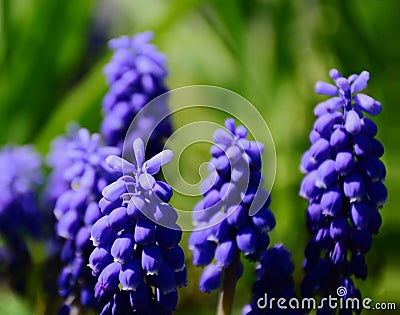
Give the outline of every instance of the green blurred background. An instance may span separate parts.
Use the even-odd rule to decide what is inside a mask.
[[[301,155],[308,145],[308,134],[313,122],[312,106],[324,99],[314,94],[314,83],[318,80],[328,80],[328,70],[336,66],[344,75],[370,70],[371,78],[367,93],[381,101],[384,110],[376,120],[379,125],[378,138],[384,143],[386,151],[383,159],[387,167],[387,185],[389,192],[389,201],[382,211],[384,223],[371,251],[367,256],[370,274],[366,282],[356,282],[363,294],[378,302],[393,301],[400,307],[400,269],[399,265],[400,213],[395,207],[400,201],[400,151],[399,104],[400,96],[400,0],[178,0],[102,0],[1,0],[0,47],[0,144],[33,142],[44,155],[48,150],[51,139],[64,132],[66,123],[74,119],[92,131],[97,131],[101,117],[101,100],[107,89],[101,70],[111,56],[105,45],[109,38],[151,29],[156,33],[155,42],[168,57],[170,73],[168,84],[170,89],[193,84],[208,84],[228,88],[242,95],[257,107],[268,124],[275,142],[277,153],[277,174],[273,191],[273,208],[278,222],[276,230],[271,233],[272,243],[283,242],[292,252],[296,266],[295,279],[298,288],[303,274],[302,267],[303,249],[308,237],[304,219],[306,202],[297,196],[302,176],[298,170]],[[213,314],[217,300],[217,294],[201,294],[196,285],[200,270],[191,266],[188,253],[189,286],[181,290],[177,314]],[[15,296],[4,288],[0,290],[0,314],[41,314],[44,307],[39,295],[29,301],[21,297]],[[240,309],[249,299],[253,279],[252,272],[254,265],[245,265],[245,275],[238,284],[234,314],[240,314]],[[198,175],[188,154],[181,162],[189,181]],[[203,155],[205,148],[200,148],[197,153]],[[207,160],[207,155],[198,160]],[[398,310],[390,313],[400,314]]]

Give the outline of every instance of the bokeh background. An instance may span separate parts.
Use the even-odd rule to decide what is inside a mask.
[[[47,154],[51,139],[65,131],[66,124],[73,119],[94,132],[98,130],[101,117],[101,100],[107,89],[101,70],[111,57],[106,44],[109,38],[151,29],[155,32],[155,44],[168,56],[170,73],[168,83],[170,89],[193,84],[208,84],[228,88],[247,98],[260,112],[268,124],[275,142],[277,155],[277,174],[272,192],[273,198],[272,208],[277,218],[277,227],[271,234],[272,243],[283,242],[292,252],[296,267],[295,280],[298,288],[303,274],[302,268],[303,250],[308,237],[304,218],[306,202],[297,196],[302,176],[298,169],[301,154],[308,147],[308,134],[314,120],[312,107],[323,98],[314,94],[314,83],[318,80],[328,80],[328,70],[336,66],[344,75],[370,70],[371,78],[367,93],[383,103],[383,111],[376,120],[379,126],[378,138],[385,146],[384,161],[387,167],[388,202],[382,211],[383,225],[367,258],[370,274],[366,282],[356,282],[363,294],[378,302],[396,302],[400,308],[400,213],[397,206],[400,202],[400,105],[400,0],[184,0],[84,0],[1,0],[0,47],[0,144],[12,143],[23,144],[32,142],[41,153]],[[189,286],[181,290],[177,314],[213,314],[217,303],[217,294],[203,294],[196,288],[200,270],[191,266],[188,250]],[[8,315],[43,314],[47,302],[34,283],[26,296],[15,295],[3,285],[0,289],[0,314]],[[240,314],[241,307],[249,301],[254,264],[245,264],[245,275],[238,284],[233,314]],[[188,181],[197,180],[198,170],[193,168],[193,154],[182,155],[181,170]],[[208,160],[205,147],[192,148],[197,155],[194,162]],[[43,261],[39,252],[34,259],[39,266]],[[175,124],[180,125],[185,117],[175,117]]]

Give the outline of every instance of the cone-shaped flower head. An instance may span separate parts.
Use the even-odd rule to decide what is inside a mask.
[[[261,155],[264,149],[263,144],[246,139],[248,131],[242,126],[236,127],[234,119],[227,119],[225,123],[226,129],[218,129],[214,134],[214,144],[210,150],[213,157],[210,162],[210,175],[201,184],[201,190],[203,198],[196,206],[193,212],[193,219],[196,225],[196,230],[192,232],[189,242],[190,248],[193,252],[193,263],[197,266],[208,266],[204,271],[200,281],[200,290],[208,292],[220,288],[222,271],[231,266],[233,262],[238,260],[240,252],[250,260],[259,260],[266,250],[269,243],[268,232],[275,228],[275,218],[269,207],[270,201],[269,194],[262,188],[263,178],[261,171]],[[253,215],[248,215],[254,200],[262,200],[261,205]],[[214,260],[215,264],[210,265]]]
[[[365,113],[375,116],[381,112],[381,104],[368,95],[359,92],[366,88],[370,73],[364,71],[358,75],[352,75],[345,79],[337,70],[333,69],[329,74],[335,84],[320,82],[316,83],[316,93],[333,97],[315,106],[314,112],[317,118],[310,136],[311,148],[302,155],[301,171],[306,174],[301,185],[300,195],[308,200],[307,219],[307,226],[313,235],[305,251],[306,259],[304,265],[306,273],[302,286],[303,295],[310,296],[317,292],[323,296],[331,295],[345,277],[352,287],[349,291],[356,297],[359,293],[350,281],[350,276],[365,279],[367,275],[367,268],[364,255],[371,247],[371,234],[377,234],[382,221],[379,211],[386,201],[387,191],[383,182],[386,176],[386,169],[380,158],[383,154],[383,146],[375,137],[377,133],[377,126]]]
[[[63,156],[58,167],[53,171],[58,173],[59,181],[64,181],[68,188],[56,200],[54,211],[56,221],[56,233],[62,240],[62,245],[60,257],[64,266],[58,278],[59,293],[65,300],[66,305],[61,308],[65,311],[73,308],[72,304],[76,302],[75,297],[80,297],[80,304],[86,307],[98,308],[98,304],[94,297],[94,286],[96,282],[96,278],[92,276],[90,268],[87,266],[90,254],[94,248],[90,240],[90,233],[93,223],[100,219],[102,215],[98,206],[98,202],[101,196],[101,190],[109,183],[116,178],[116,173],[106,165],[105,158],[111,154],[119,154],[120,150],[114,147],[103,146],[99,134],[90,134],[88,130],[82,128],[61,141],[57,146],[59,155]]]
[[[101,132],[107,144],[122,146],[125,136],[132,121],[143,107],[158,96],[166,92],[165,79],[167,75],[166,64],[166,57],[150,42],[153,37],[153,32],[143,32],[132,37],[124,36],[110,40],[109,47],[115,52],[109,64],[103,69],[109,86],[109,90],[103,100],[103,112],[104,118],[101,125]],[[134,134],[129,135],[131,139],[147,136],[151,132],[147,155],[151,156],[162,150],[163,140],[171,134],[171,125],[168,119],[163,120],[163,114],[168,113],[167,103],[157,102],[157,109],[140,115],[140,120],[132,131]]]
[[[102,314],[120,314],[117,310],[136,312],[140,314],[169,314],[175,309],[177,302],[177,288],[186,285],[186,271],[184,254],[179,244],[182,232],[176,223],[177,217],[176,212],[168,203],[172,195],[172,189],[167,183],[156,180],[155,176],[160,170],[163,165],[171,161],[173,155],[170,150],[165,150],[157,154],[146,161],[144,142],[139,138],[133,142],[133,154],[135,161],[132,163],[115,155],[108,156],[106,160],[108,165],[121,175],[117,180],[111,183],[102,190],[103,197],[98,204],[103,216],[95,222],[91,230],[91,239],[96,247],[90,256],[89,263],[93,273],[98,277],[95,292],[96,298],[105,305]]]

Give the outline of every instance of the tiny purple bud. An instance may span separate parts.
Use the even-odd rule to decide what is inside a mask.
[[[136,170],[135,166],[124,159],[118,156],[114,155],[111,155],[106,158],[106,162],[108,166],[114,170],[119,172],[122,173],[127,173],[131,174],[136,172]]]
[[[349,237],[350,233],[350,226],[347,219],[344,215],[338,215],[340,216],[335,216],[332,220],[330,227],[330,235],[333,240],[337,242],[342,242],[346,240]]]
[[[363,229],[367,228],[368,224],[370,218],[371,210],[367,203],[365,202],[356,202],[351,205],[351,217],[354,224],[358,229]]]
[[[372,120],[367,117],[363,117],[362,120],[362,131],[367,137],[372,138],[376,136],[378,130],[377,126]]]
[[[157,195],[157,197],[161,199],[161,201],[165,202],[169,202],[172,196],[173,192],[171,186],[166,183],[162,181],[157,181],[154,186],[153,188],[153,192]]]
[[[321,200],[321,204],[322,210],[324,215],[334,216],[343,210],[342,209],[343,200],[341,191],[337,188],[335,187],[327,190],[322,196]]]
[[[194,246],[193,251],[193,256],[192,260],[194,265],[197,266],[201,266],[199,267],[205,266],[211,263],[214,258],[215,251],[216,247],[216,243],[212,241],[205,241],[204,243],[200,244]]]
[[[374,116],[379,114],[381,112],[382,108],[382,107],[381,103],[375,100],[371,97],[367,95],[360,93],[354,97],[355,102],[366,112]]]
[[[77,211],[73,210],[69,210],[62,216],[60,220],[57,224],[57,235],[62,237],[66,239],[74,239],[77,232],[81,225],[81,222],[78,214]]]
[[[386,187],[381,180],[368,185],[367,192],[368,190],[368,196],[371,202],[378,208],[382,208],[384,204],[385,204],[387,200],[388,192]]]
[[[141,168],[144,161],[145,155],[144,144],[142,139],[138,138],[133,142],[133,150],[134,152],[137,165],[138,168]]]
[[[143,247],[141,263],[143,269],[148,275],[152,275],[157,274],[161,267],[162,261],[163,263],[163,258],[159,248],[157,245],[153,244],[154,245],[144,246]]]
[[[217,158],[224,154],[224,150],[219,146],[216,144],[214,144],[210,149],[210,153],[216,158]]]
[[[337,87],[329,83],[318,81],[315,86],[316,93],[330,96],[336,96],[338,92],[338,91]]]
[[[261,207],[260,210],[255,213],[251,218],[252,221],[255,227],[256,227],[262,232],[269,232],[273,230],[276,224],[276,221],[274,216],[271,210],[267,207]]]
[[[368,85],[369,77],[369,72],[365,71],[363,71],[354,81],[351,86],[351,92],[353,93],[357,93],[362,90],[366,88]]]
[[[115,209],[108,215],[108,223],[111,228],[116,231],[119,231],[124,229],[130,225],[132,224],[132,222],[130,218],[127,214],[127,208],[125,207],[119,207]]]
[[[228,131],[221,129],[219,129],[214,132],[213,139],[215,143],[224,145],[228,146],[231,145],[232,141],[233,141],[232,136]]]
[[[98,246],[93,250],[89,257],[89,263],[88,265],[92,270],[95,274],[99,274],[106,266],[113,262],[113,258],[111,254],[110,255],[110,250],[111,249],[100,246]]]
[[[209,264],[204,270],[201,276],[199,284],[200,288],[201,291],[209,293],[214,290],[215,290],[220,287],[222,280],[222,270],[215,265],[213,264]]]
[[[176,245],[170,249],[166,248],[162,249],[163,259],[174,272],[175,273],[181,271],[186,268],[185,267],[185,255],[183,249],[178,245]]]
[[[237,249],[234,241],[230,240],[226,240],[218,245],[215,251],[215,257],[217,266],[221,268],[226,268],[231,264],[237,253]]]
[[[123,233],[116,238],[111,248],[111,253],[114,258],[114,261],[116,261],[122,264],[123,264],[129,260],[130,260],[134,253],[134,249],[135,243],[133,237],[130,233]]]
[[[341,151],[343,152],[339,152],[336,156],[335,163],[335,168],[338,173],[344,176],[345,175],[350,174],[353,172],[355,164],[354,161],[353,153],[350,151]]]
[[[91,239],[93,243],[94,247],[95,246],[109,242],[112,238],[114,234],[110,227],[108,223],[108,216],[104,216],[101,218],[92,226],[91,231]]]
[[[320,188],[326,189],[327,188],[336,182],[338,175],[335,169],[335,161],[328,159],[323,162],[318,168],[317,173],[316,186]]]
[[[236,240],[238,248],[246,255],[254,253],[257,248],[258,244],[258,237],[256,231],[250,226],[246,225],[238,230],[236,237]]]
[[[357,134],[361,131],[362,127],[361,120],[359,115],[355,110],[351,110],[346,114],[345,125],[346,131],[353,135]]]
[[[336,242],[333,250],[331,253],[331,259],[333,264],[335,265],[339,265],[346,261],[347,255],[347,247],[345,243],[337,242]]]
[[[338,150],[342,149],[347,148],[350,142],[350,137],[348,133],[345,128],[341,127],[335,129],[330,138],[330,145],[336,149]]]
[[[172,270],[166,263],[162,263],[162,264],[157,274],[153,276],[154,282],[157,288],[164,294],[170,293],[171,292],[175,290],[175,281],[174,274]]]
[[[166,248],[172,248],[172,247],[180,242],[182,236],[182,232],[179,226],[175,224],[174,228],[169,228],[157,225],[156,230],[156,240],[159,246]],[[204,233],[204,230],[200,232]]]
[[[316,185],[317,176],[317,172],[316,169],[305,176],[302,181],[300,189],[300,194],[303,198],[312,199],[316,197],[317,197],[320,192],[320,187],[319,189]]]
[[[356,156],[361,157],[366,157],[370,154],[372,150],[372,146],[371,142],[368,137],[362,134],[358,134],[353,137],[353,145]]]
[[[155,178],[151,175],[148,173],[142,173],[139,177],[139,182],[141,187],[146,190],[151,190],[154,186],[156,182]]]
[[[102,191],[102,195],[108,200],[111,201],[115,201],[119,199],[121,195],[127,191],[126,184],[123,180],[117,180],[104,188]]]
[[[314,126],[314,130],[316,131],[323,136],[328,136],[331,134],[334,123],[334,117],[333,115],[328,113],[321,116],[315,121]]]
[[[84,219],[84,224],[88,226],[94,224],[102,215],[100,211],[100,209],[97,203],[98,202],[90,202],[85,212]]]
[[[152,175],[153,175],[159,172],[161,167],[162,166],[170,162],[173,158],[173,154],[171,150],[164,150],[153,157],[149,160],[144,163],[143,168],[144,171]]]
[[[309,151],[311,156],[312,160],[316,162],[320,162],[324,160],[330,156],[331,150],[329,143],[326,139],[321,138],[312,145]]]
[[[121,264],[117,262],[113,262],[103,269],[99,276],[98,281],[95,287],[95,296],[97,299],[101,299],[107,292],[114,291],[117,289],[119,281],[119,275],[121,268]]]
[[[146,218],[142,218],[144,219],[138,219],[134,233],[134,236],[135,242],[141,245],[150,245],[154,243],[155,241],[155,224]]]
[[[136,259],[132,259],[127,262],[123,264],[121,269],[119,273],[119,281],[121,285],[122,290],[136,291],[143,282],[142,278],[142,274],[139,261]]]
[[[104,215],[106,215],[110,214],[112,210],[121,205],[121,201],[119,198],[114,201],[111,201],[103,197],[103,198],[100,199],[99,203],[99,207],[101,211]]]

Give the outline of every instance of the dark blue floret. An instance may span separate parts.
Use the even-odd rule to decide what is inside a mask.
[[[376,234],[382,222],[379,210],[387,200],[387,190],[383,182],[386,175],[385,165],[379,160],[384,150],[382,145],[375,137],[378,130],[376,125],[365,113],[374,116],[380,113],[382,107],[380,103],[369,96],[359,92],[367,87],[369,73],[365,71],[358,75],[353,75],[346,79],[335,69],[329,73],[336,85],[323,82],[316,83],[316,93],[334,97],[317,105],[314,112],[317,117],[314,127],[310,148],[303,156],[301,163],[301,171],[306,174],[301,185],[300,194],[310,202],[307,211],[307,226],[313,236],[309,243],[305,252],[306,258],[304,264],[306,275],[303,281],[302,289],[304,297],[317,293],[323,296],[334,293],[337,287],[341,285],[347,288],[351,297],[360,295],[359,291],[355,289],[350,276],[365,279],[368,273],[364,255],[371,248],[372,240],[371,234]],[[319,310],[317,314],[323,314],[324,310]]]
[[[91,238],[95,247],[89,258],[89,265],[97,279],[95,294],[99,302],[105,304],[101,314],[170,314],[175,310],[178,298],[177,288],[187,285],[184,253],[179,244],[182,232],[176,224],[177,216],[175,211],[168,203],[172,195],[172,189],[166,182],[156,181],[154,177],[161,167],[172,159],[173,155],[171,151],[165,150],[145,161],[144,144],[142,140],[138,138],[133,143],[134,163],[129,162],[116,155],[109,156],[106,160],[109,166],[119,173],[120,177],[103,188],[99,207],[103,214],[93,225],[91,231]],[[166,221],[169,225],[163,226]]]

